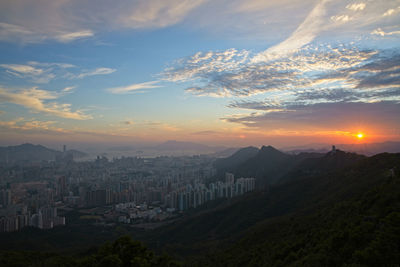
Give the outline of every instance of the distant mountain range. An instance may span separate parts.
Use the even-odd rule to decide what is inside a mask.
[[[192,142],[184,142],[173,140],[169,140],[165,142],[160,144],[153,147],[152,148],[157,150],[160,151],[195,151],[198,153],[207,153],[221,151],[226,149],[226,147],[220,146],[218,146],[214,147]]]
[[[231,155],[239,150],[240,148],[220,146],[212,146],[191,142],[185,142],[173,140],[171,140],[152,146],[121,146],[109,148],[107,153],[116,155],[147,156],[169,155],[173,156],[201,154],[207,154],[218,158],[231,156]],[[337,144],[336,147],[341,150],[369,156],[385,152],[393,153],[400,152],[400,142],[386,142],[382,143],[358,144]],[[288,154],[299,154],[304,152],[309,153],[326,153],[331,150],[331,145],[327,144],[310,144],[310,145],[281,148],[280,150]],[[244,155],[247,153],[243,151]],[[254,153],[255,146],[253,150]]]
[[[24,161],[36,162],[45,161],[52,161],[59,157],[63,156],[64,154],[63,152],[51,149],[41,145],[35,145],[27,143],[20,145],[14,146],[0,147],[0,163],[12,163]],[[73,158],[81,158],[87,156],[87,154],[83,152],[76,150],[68,150],[64,153],[67,155],[72,155]]]
[[[158,156],[162,155],[173,156],[193,155],[206,154],[218,158],[227,158],[217,161],[218,173],[221,177],[227,171],[233,172],[240,164],[256,155],[260,150],[263,151],[253,162],[243,166],[238,174],[241,175],[255,174],[250,170],[254,169],[253,165],[264,157],[266,157],[276,149],[271,147],[263,147],[259,149],[255,147],[249,147],[241,149],[233,147],[217,146],[210,146],[193,142],[183,142],[174,140],[170,140],[153,146],[139,146],[129,145],[106,148],[101,149],[97,148],[93,150],[88,149],[88,153],[76,150],[68,150],[66,154],[72,154],[74,159],[79,159],[91,157],[93,158],[98,155],[103,155],[108,157],[133,156]],[[27,143],[21,145],[4,147],[0,147],[0,162],[31,161],[53,160],[63,152],[47,148],[41,145],[35,145]],[[317,157],[322,154],[326,153],[331,149],[331,145],[325,144],[311,144],[307,146],[288,147],[280,149],[274,157],[273,161],[265,160],[272,165],[264,168],[271,170],[273,165],[278,169],[279,163],[286,164],[289,168],[292,164],[296,164],[297,160],[306,157]],[[386,152],[393,153],[400,152],[400,142],[386,142],[382,143],[358,144],[343,144],[335,145],[338,149],[368,156]],[[287,155],[295,156],[301,154],[301,156],[295,157],[288,157],[292,159],[286,162]],[[262,171],[260,168],[257,176],[261,175]],[[278,152],[286,154],[280,157]],[[233,166],[231,169],[227,166]]]
[[[346,151],[365,155],[370,156],[377,154],[386,152],[391,153],[396,153],[400,152],[400,142],[392,141],[387,141],[389,142],[373,143],[347,144],[335,144],[336,148]],[[282,151],[292,154],[297,154],[303,152],[309,152],[326,153],[331,149],[331,145],[327,144],[310,144],[308,145],[282,148]]]
[[[173,140],[168,140],[168,141],[152,146],[122,146],[112,147],[107,150],[107,155],[113,155],[118,156],[122,155],[129,156],[153,156],[168,155],[172,156],[193,155],[206,154],[211,155],[217,157],[225,157],[229,156],[238,150],[240,148],[230,148],[223,146],[210,146],[193,142],[185,142]]]

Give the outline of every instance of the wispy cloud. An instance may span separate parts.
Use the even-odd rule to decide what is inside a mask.
[[[78,39],[86,38],[94,36],[94,33],[90,30],[81,30],[83,31],[69,32],[60,34],[55,36],[55,39],[61,42],[67,43]]]
[[[68,87],[64,87],[66,88],[62,89],[62,92],[68,93],[75,89],[77,87],[75,86],[70,86]]]
[[[336,16],[332,16],[331,19],[332,20],[336,22],[347,22],[351,20],[353,20],[353,18],[348,15],[334,15]]]
[[[41,68],[35,67],[36,66],[17,64],[0,64],[0,68],[6,69],[6,72],[11,75],[20,78],[28,78],[32,80],[33,82],[38,83],[47,83],[51,80],[56,76],[52,73]]]
[[[123,121],[120,123],[127,125],[134,125],[135,124],[133,120],[125,120],[127,121]]]
[[[307,17],[291,38],[287,42],[275,47],[271,52],[283,49],[296,49],[312,40],[318,32],[326,29],[327,18],[341,15],[353,18],[350,14],[333,14],[344,11],[359,13],[365,13],[365,15],[358,14],[362,21],[355,20],[353,25],[347,30],[352,31],[356,27],[361,28],[371,22],[371,18],[375,18],[385,16],[393,16],[398,10],[398,1],[394,0],[378,1],[358,1],[350,3],[346,0],[324,0],[318,1],[312,12],[306,16],[315,1],[283,0],[272,0],[268,1],[252,0],[243,1],[239,0],[224,1],[194,0],[162,0],[132,1],[116,0],[111,4],[106,0],[69,1],[58,1],[44,0],[37,2],[23,0],[19,1],[0,1],[0,40],[7,41],[29,43],[36,43],[48,40],[55,40],[61,42],[69,42],[89,38],[102,31],[139,29],[143,30],[167,27],[180,23],[185,23],[188,27],[235,36],[248,36],[249,33],[270,42],[277,42],[292,31],[293,22],[299,22],[302,18]]]
[[[149,89],[161,87],[162,86],[158,85],[159,81],[152,81],[148,82],[132,84],[127,86],[116,87],[107,89],[107,91],[108,91],[114,94],[125,94],[130,93],[137,92],[144,89]]]
[[[350,10],[357,11],[361,11],[365,9],[366,5],[365,3],[361,2],[359,3],[355,3],[347,5],[346,8]]]
[[[117,69],[107,68],[103,67],[92,70],[85,70],[83,71],[75,65],[66,63],[53,63],[30,61],[24,64],[0,64],[0,68],[5,69],[7,74],[36,83],[48,83],[55,79],[82,79],[90,76],[101,75],[107,75],[115,72]]]
[[[39,75],[40,75],[44,72],[43,71],[42,69],[38,69],[34,67],[27,65],[9,64],[0,64],[0,67],[5,68],[12,71],[22,74]]]
[[[32,31],[27,29],[27,28],[17,25],[8,23],[0,22],[0,40],[7,41],[13,41],[24,42],[29,40],[29,42],[33,42],[33,43],[42,41],[46,38],[39,36]]]
[[[70,132],[67,130],[56,126],[54,125],[58,122],[52,121],[43,121],[35,120],[33,119],[29,120],[22,118],[18,118],[13,120],[7,121],[0,121],[0,127],[8,129],[26,132],[41,132],[45,131],[46,132],[66,133]]]
[[[0,87],[0,102],[12,103],[18,105],[22,106],[28,109],[33,112],[38,112],[59,117],[71,119],[82,120],[90,119],[93,117],[86,114],[79,110],[73,111],[71,109],[71,104],[61,104],[54,101],[54,100],[62,96],[58,93],[39,89],[35,87],[28,89],[13,89]]]
[[[95,70],[83,72],[77,75],[73,75],[73,77],[80,78],[84,78],[89,76],[102,75],[107,75],[115,72],[116,70],[117,69],[107,68],[96,68]]]
[[[254,112],[246,114],[231,116],[227,116],[221,119],[227,122],[240,124],[246,127],[260,129],[270,130],[279,129],[292,130],[301,129],[305,130],[310,129],[337,129],[335,130],[350,129],[356,127],[355,123],[361,121],[367,125],[374,125],[376,128],[383,124],[398,125],[397,115],[400,111],[400,105],[395,102],[357,103],[352,102],[348,103],[339,102],[337,103],[322,103],[310,105],[303,105],[291,104],[290,109],[274,112]],[[385,117],[385,122],[382,121],[382,117]]]
[[[159,28],[169,26],[177,23],[184,19],[187,14],[194,9],[205,2],[205,0],[151,0],[149,1],[139,2],[136,4],[129,7],[128,12],[124,13],[119,19],[124,26],[131,28]]]
[[[385,36],[399,35],[400,34],[400,30],[396,31],[392,31],[386,32],[380,28],[378,28],[374,30],[370,33],[373,35],[376,35],[384,37]]]
[[[0,16],[2,20],[0,24],[0,40],[7,41],[14,41],[26,43],[36,43],[48,40],[54,40],[65,43],[85,38],[93,37],[98,30],[122,29],[132,28],[136,29],[159,28],[170,26],[182,21],[191,11],[205,2],[207,0],[162,0],[132,1],[116,0],[111,4],[106,1],[54,1],[46,0],[34,3],[29,1],[0,1]],[[79,12],[79,18],[76,16]]]
[[[66,43],[81,39],[92,37],[94,36],[94,32],[91,30],[82,30],[74,31],[70,32],[61,30],[62,28],[52,30],[48,32],[43,31],[46,29],[36,28],[32,27],[32,25],[21,26],[19,25],[0,22],[0,40],[7,41],[15,41],[25,43],[39,43],[48,40],[52,39],[64,43]]]
[[[396,7],[398,8],[393,8],[389,9],[386,11],[385,12],[383,15],[385,17],[391,16],[396,14],[400,12],[400,6]]]
[[[271,56],[274,57],[278,55],[294,52],[298,49],[310,43],[317,35],[320,31],[325,22],[324,18],[326,14],[326,4],[332,0],[323,0],[318,3],[296,30],[292,33],[290,37],[285,40],[277,45],[273,46],[269,48],[265,51],[252,58],[253,62],[259,62],[266,61],[270,60]]]
[[[216,131],[210,130],[207,130],[203,131],[199,131],[191,133],[193,135],[208,136],[212,136],[224,134],[224,133]]]
[[[47,68],[55,67],[59,68],[64,69],[76,68],[78,66],[71,64],[67,63],[51,62],[44,62],[31,61],[27,62],[27,65],[31,66]]]

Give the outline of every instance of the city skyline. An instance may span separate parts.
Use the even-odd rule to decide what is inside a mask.
[[[242,1],[177,1],[117,1],[111,5],[104,1],[9,1],[0,2],[0,113],[1,145],[11,145],[23,143],[62,144],[122,144],[159,143],[168,140],[188,141],[212,145],[236,146],[269,144],[279,146],[315,143],[347,143],[400,141],[400,50],[400,1],[260,1],[256,0]]]

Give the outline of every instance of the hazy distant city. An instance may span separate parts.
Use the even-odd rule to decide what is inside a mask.
[[[37,160],[33,159],[16,160],[13,153],[9,153],[8,158],[2,164],[0,170],[1,183],[0,200],[1,209],[0,230],[4,232],[17,231],[27,226],[31,226],[43,229],[49,229],[59,225],[65,225],[69,220],[59,214],[72,209],[78,209],[82,214],[83,218],[98,218],[97,223],[108,224],[122,223],[135,224],[146,222],[158,222],[174,217],[179,212],[198,207],[209,201],[238,196],[255,189],[255,179],[251,177],[237,177],[227,172],[224,177],[215,178],[216,172],[214,164],[215,157],[205,155],[176,157],[168,156],[161,156],[152,158],[124,157],[109,159],[104,156],[97,156],[95,160],[85,161],[74,161],[73,154],[79,154],[77,150],[73,153],[64,146],[62,152],[57,153],[54,160]],[[24,145],[26,150],[22,153],[27,155],[29,149],[38,149],[31,145]]]

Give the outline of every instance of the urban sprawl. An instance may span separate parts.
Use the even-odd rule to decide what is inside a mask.
[[[68,223],[68,218],[59,215],[60,211],[77,210],[82,214],[81,218],[95,218],[98,224],[113,224],[117,223],[134,224],[163,221],[173,217],[189,209],[198,207],[209,201],[238,196],[255,189],[255,178],[235,178],[233,174],[227,173],[219,179],[211,180],[217,175],[213,165],[215,158],[207,156],[159,157],[151,158],[125,157],[110,160],[105,157],[98,157],[93,161],[75,162],[71,156],[59,157],[55,161],[41,162],[22,162],[4,165],[0,167],[0,232],[8,232],[17,231],[27,226],[48,229]]]

